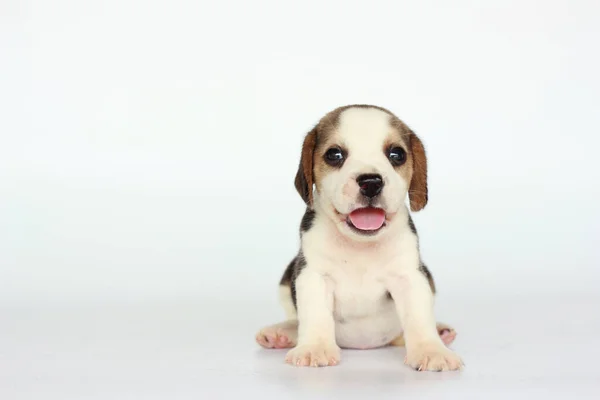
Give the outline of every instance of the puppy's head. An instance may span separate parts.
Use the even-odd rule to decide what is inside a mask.
[[[303,145],[300,163],[295,181],[296,188],[309,207],[318,209],[332,219],[342,233],[355,239],[373,239],[382,234],[394,221],[408,194],[412,211],[420,211],[427,203],[427,164],[424,148],[418,137],[401,121],[387,110],[374,106],[355,105],[338,108],[324,116],[311,132],[306,135]]]

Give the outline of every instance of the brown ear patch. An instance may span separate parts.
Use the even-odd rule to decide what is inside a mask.
[[[420,139],[412,132],[410,134],[410,143],[412,159],[413,173],[409,188],[410,209],[415,212],[423,209],[426,205],[428,201],[427,172],[427,161],[424,147]]]
[[[317,136],[316,126],[312,131],[307,134],[304,140],[301,153],[301,157],[297,173],[295,179],[295,186],[298,192],[306,204],[310,207],[312,207],[313,199],[313,185],[314,181],[313,176],[313,159]]]

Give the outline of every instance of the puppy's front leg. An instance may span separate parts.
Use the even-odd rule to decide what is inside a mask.
[[[445,346],[438,334],[433,309],[433,294],[425,277],[417,268],[407,271],[389,278],[388,289],[395,302],[398,313],[403,326],[407,353],[405,363],[418,370],[438,371],[455,370],[461,369],[463,364],[461,358]]]
[[[340,358],[340,348],[336,345],[335,334],[335,324],[333,316],[333,285],[329,282],[318,272],[309,268],[304,268],[295,282],[299,328],[298,333],[298,345],[287,353],[286,362],[299,366],[311,366],[315,367],[336,365]]]

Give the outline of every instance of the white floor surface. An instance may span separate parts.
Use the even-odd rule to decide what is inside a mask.
[[[260,304],[250,297],[236,301],[211,299],[139,304],[87,305],[5,306],[0,311],[0,399],[170,399],[321,399],[338,397],[342,399],[433,398],[489,399],[504,398],[514,399],[600,399],[600,347],[598,341],[600,326],[599,298],[590,296],[553,296],[549,297],[446,299],[436,305],[440,319],[455,326],[459,334],[453,347],[466,361],[466,369],[459,373],[416,373],[402,364],[404,349],[392,348],[361,351],[343,351],[341,365],[328,368],[296,368],[283,364],[285,350],[262,350],[254,343],[254,335],[260,326],[277,321],[282,316],[275,304]]]

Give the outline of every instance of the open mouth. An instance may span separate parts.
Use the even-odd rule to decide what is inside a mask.
[[[364,235],[373,235],[380,231],[385,226],[386,214],[384,210],[380,208],[370,207],[366,207],[364,208],[360,208],[353,211],[349,214],[346,220],[347,225],[355,231]]]

